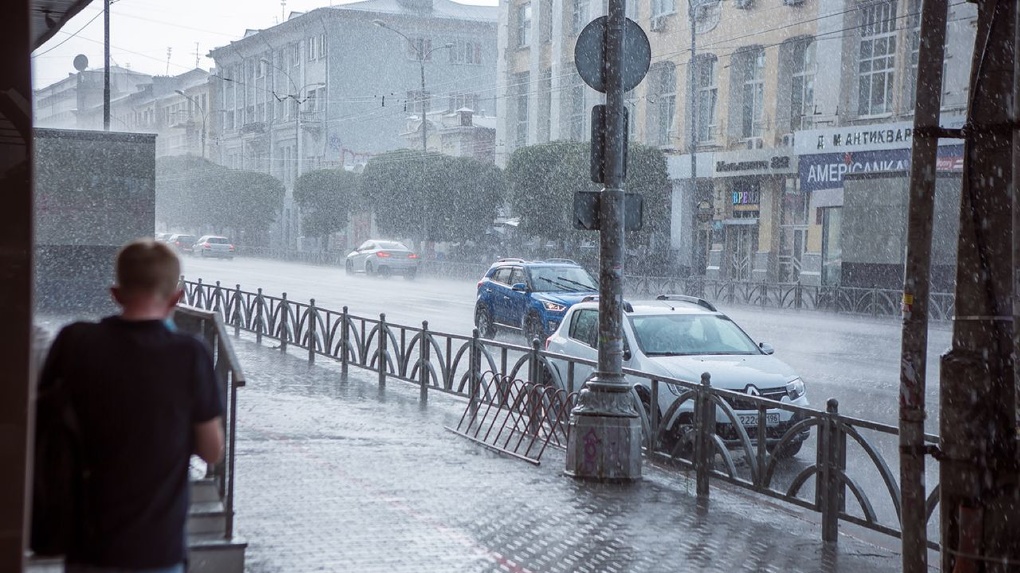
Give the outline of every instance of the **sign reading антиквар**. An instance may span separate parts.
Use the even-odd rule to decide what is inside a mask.
[[[799,131],[794,134],[794,152],[800,156],[814,154],[861,151],[869,151],[903,149],[909,149],[912,143],[913,125],[911,122],[848,126]],[[965,117],[951,117],[942,119],[941,126],[945,128],[961,128],[965,121]],[[941,139],[939,145],[959,145],[961,140]]]

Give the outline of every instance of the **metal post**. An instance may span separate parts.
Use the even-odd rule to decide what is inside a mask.
[[[110,74],[110,8],[111,0],[104,0],[104,80],[103,103],[103,125],[105,131],[110,131],[110,126],[111,113],[110,104],[111,97]]]
[[[600,227],[600,273],[598,369],[595,376],[580,393],[577,406],[572,410],[565,473],[577,478],[605,480],[636,480],[641,478],[641,424],[622,371],[623,340],[622,335],[622,313],[625,234],[624,229],[624,156],[626,141],[623,70],[624,64],[625,0],[608,0],[608,14],[603,72],[606,88],[606,146],[604,168],[605,189],[601,192],[599,217]]]
[[[942,66],[946,30],[947,0],[926,0],[922,5],[921,24],[912,147],[907,228],[907,244],[903,288],[903,314],[901,352],[899,422],[902,543],[901,558],[904,573],[922,573],[927,571],[927,530],[924,421],[926,416],[925,397],[930,288],[931,248],[935,193],[935,176],[942,80]]]
[[[423,158],[427,153],[427,126],[428,98],[426,97],[425,68],[424,64],[425,60],[425,55],[424,48],[422,47],[417,49],[420,68],[420,83],[421,89],[420,96],[422,100],[422,113],[421,134]]]
[[[256,343],[261,345],[264,326],[265,325],[264,318],[264,300],[262,288],[257,288],[256,305]]]
[[[286,352],[288,339],[289,319],[289,305],[286,291],[282,295],[280,312],[281,328],[280,336],[281,344],[281,351]]]
[[[824,416],[825,423],[822,430],[826,433],[823,443],[825,461],[821,469],[821,479],[819,483],[820,501],[822,517],[822,539],[826,542],[836,542],[838,538],[838,524],[840,503],[841,480],[838,460],[839,443],[838,432],[838,401],[830,398],[827,402],[826,416]]]
[[[1012,257],[1013,279],[1013,357],[1020,357],[1020,296],[1020,169],[1014,168],[1012,174],[1013,179],[1012,194],[1012,228],[1013,252]],[[1013,119],[1014,123],[1012,161],[1013,166],[1020,166],[1020,58],[1015,58],[1014,65],[1013,108]],[[1016,451],[1020,451],[1020,370],[1014,361],[1014,411]],[[1020,10],[1016,10],[1014,18],[1014,54],[1020,54]]]
[[[308,313],[308,326],[307,324],[308,333],[306,338],[308,346],[308,360],[309,364],[314,364],[315,360],[317,337],[316,331],[318,323],[318,312],[315,303],[315,299],[311,298]]]
[[[379,338],[378,343],[378,364],[379,368],[378,373],[378,379],[380,388],[384,387],[386,382],[387,344],[385,314],[381,313],[378,329],[378,334]]]
[[[706,372],[701,375],[701,386],[698,390],[696,401],[695,424],[697,429],[694,458],[696,477],[696,492],[698,497],[707,498],[710,492],[710,472],[714,455],[712,447],[712,437],[714,433],[715,419],[715,410],[711,398],[711,389],[710,374]]]
[[[423,321],[421,334],[420,345],[419,370],[420,390],[420,400],[421,404],[426,404],[428,400],[429,372],[430,350],[430,337],[428,329],[428,321]]]
[[[342,309],[341,341],[341,375],[345,380],[347,376],[349,367],[348,347],[349,343],[349,314],[348,307],[344,306]]]
[[[234,318],[233,316],[235,338],[239,338],[242,319],[241,309],[243,305],[243,297],[241,291],[240,284],[236,284],[235,289]]]

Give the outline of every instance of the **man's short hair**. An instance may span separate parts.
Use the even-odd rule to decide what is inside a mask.
[[[122,247],[118,253],[116,261],[116,283],[121,292],[130,296],[155,294],[165,297],[172,295],[178,288],[181,269],[180,262],[176,254],[166,245],[150,239],[137,239]]]

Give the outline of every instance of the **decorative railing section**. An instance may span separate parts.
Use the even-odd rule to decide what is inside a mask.
[[[839,520],[898,537],[900,529],[899,485],[882,451],[896,451],[898,428],[841,415],[835,400],[830,400],[823,411],[713,387],[708,372],[698,381],[656,378],[639,371],[625,370],[632,382],[643,379],[642,391],[633,390],[635,407],[642,421],[644,451],[649,458],[694,471],[699,495],[708,495],[711,480],[721,480],[821,514],[823,540],[836,541]],[[185,303],[214,312],[238,334],[241,330],[279,341],[283,350],[292,345],[307,350],[309,363],[321,355],[338,360],[345,375],[351,365],[376,372],[381,387],[391,378],[418,384],[422,403],[433,390],[467,398],[465,413],[454,432],[537,464],[545,447],[566,445],[570,408],[595,363],[543,351],[536,340],[530,348],[481,338],[476,330],[469,336],[431,331],[426,321],[419,327],[388,323],[384,314],[374,318],[352,315],[346,306],[339,312],[286,298],[206,283],[185,281]],[[674,398],[670,404],[658,404],[659,386],[667,383]],[[769,419],[779,410],[789,413],[787,422],[779,425]],[[929,521],[938,501],[937,486],[929,498]],[[877,491],[867,491],[865,483],[880,484]],[[749,296],[734,289],[728,296]],[[773,296],[763,289],[755,296]],[[802,446],[809,451],[793,457]]]

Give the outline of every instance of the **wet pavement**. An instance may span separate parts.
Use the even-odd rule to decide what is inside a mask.
[[[249,384],[239,392],[236,499],[236,528],[249,543],[246,569],[253,573],[332,571],[369,572],[656,572],[660,571],[873,572],[899,570],[898,540],[842,526],[838,547],[821,543],[818,516],[741,490],[713,487],[709,503],[698,503],[693,477],[646,465],[643,480],[630,485],[609,485],[576,481],[563,475],[563,451],[548,449],[539,467],[492,452],[444,429],[457,425],[466,402],[432,391],[427,406],[419,405],[417,386],[392,379],[380,390],[376,374],[353,368],[345,381],[337,364],[320,357],[316,365],[308,365],[304,353],[283,354],[271,344],[259,346],[244,337],[233,340]]]

